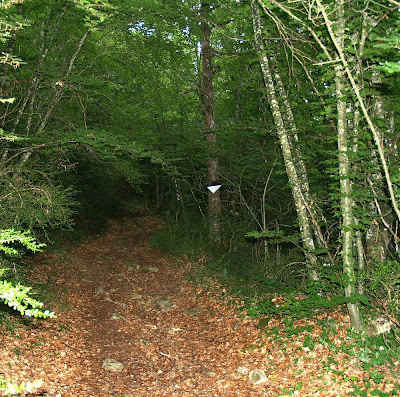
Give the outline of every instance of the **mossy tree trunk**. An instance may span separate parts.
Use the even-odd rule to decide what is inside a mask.
[[[310,279],[316,281],[319,279],[317,268],[317,258],[314,252],[315,248],[312,226],[308,209],[310,207],[306,200],[307,192],[302,190],[302,186],[309,188],[307,183],[303,180],[306,178],[305,170],[298,170],[298,164],[303,164],[297,160],[293,149],[290,128],[285,126],[283,116],[283,111],[280,106],[277,95],[277,85],[272,74],[270,64],[270,60],[265,51],[262,37],[263,35],[258,5],[256,0],[251,0],[252,16],[256,50],[259,55],[261,68],[266,86],[267,94],[271,110],[278,136],[288,178],[291,189],[298,218],[303,248],[306,258],[308,274]],[[287,101],[286,106],[289,106]]]
[[[352,327],[357,330],[361,329],[362,325],[358,303],[355,301],[356,285],[356,280],[354,268],[354,257],[353,250],[355,221],[353,211],[354,204],[352,197],[352,182],[350,178],[351,166],[348,153],[349,147],[347,125],[347,107],[346,98],[344,95],[346,86],[345,79],[346,77],[344,68],[340,63],[335,67],[336,75],[335,79],[337,106],[337,131],[338,153],[339,169],[340,191],[340,203],[342,222],[342,254],[345,296],[348,300],[347,305],[351,321]],[[343,0],[337,0],[337,6],[336,40],[343,49],[344,43],[345,27],[344,4]]]

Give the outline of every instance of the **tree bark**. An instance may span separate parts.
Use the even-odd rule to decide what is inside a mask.
[[[213,53],[211,45],[211,33],[212,29],[206,21],[209,13],[209,5],[205,3],[201,5],[200,13],[204,16],[202,23],[202,77],[201,92],[205,125],[206,139],[208,146],[208,152],[209,156],[208,165],[208,182],[212,183],[218,180],[218,158],[216,154],[217,140],[215,129],[216,122],[215,117],[214,92],[213,87],[213,72],[212,65]],[[208,206],[209,228],[210,238],[215,242],[219,243],[221,240],[221,225],[220,221],[221,205],[220,191],[219,190],[214,193],[208,191]]]
[[[258,5],[256,0],[250,0],[252,11],[253,26],[255,41],[255,46],[260,58],[260,64],[267,90],[267,95],[277,131],[284,160],[286,171],[289,181],[299,222],[300,233],[306,258],[307,269],[310,279],[315,281],[319,280],[317,269],[317,258],[315,254],[315,244],[305,196],[302,192],[302,184],[299,176],[299,172],[296,168],[294,156],[290,141],[289,132],[285,127],[280,106],[277,98],[276,87],[270,66],[270,61],[264,50],[263,35]]]
[[[318,221],[318,216],[313,204],[314,201],[311,195],[309,184],[309,180],[306,167],[301,150],[298,144],[298,130],[290,103],[280,75],[278,71],[274,69],[274,76],[278,93],[279,93],[279,103],[282,103],[283,110],[285,116],[283,120],[288,132],[288,141],[292,152],[297,174],[300,184],[300,189],[307,207],[315,239],[319,247],[327,249],[327,259],[332,264],[334,263],[334,259],[328,249],[328,244],[322,233],[320,225]]]
[[[342,65],[338,64],[335,68],[336,74],[335,81],[336,87],[337,109],[338,158],[339,162],[340,198],[340,202],[342,222],[342,254],[345,296],[348,300],[347,306],[349,313],[352,327],[357,330],[361,330],[362,324],[358,304],[354,300],[356,279],[354,269],[353,240],[353,233],[355,222],[353,212],[352,183],[350,177],[350,160],[348,154],[347,113],[347,104],[344,95],[346,85],[345,82],[345,71]],[[336,39],[343,49],[344,44],[345,24],[343,0],[338,0],[336,32]]]

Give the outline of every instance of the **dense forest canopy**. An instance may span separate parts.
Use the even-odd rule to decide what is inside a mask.
[[[157,1],[11,0],[1,3],[2,75],[1,79],[0,228],[32,231],[42,238],[56,228],[71,228],[77,222],[98,220],[147,205],[171,216],[197,240],[207,224],[210,242],[222,252],[247,254],[242,263],[242,273],[256,272],[266,278],[311,280],[315,294],[344,294],[354,329],[362,328],[361,307],[377,294],[389,294],[383,309],[394,319],[398,314],[399,246],[399,161],[398,157],[399,23],[398,2],[307,0],[288,2],[276,0]],[[216,194],[206,190],[212,182],[223,186]]]

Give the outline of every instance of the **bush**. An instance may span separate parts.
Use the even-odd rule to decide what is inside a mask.
[[[54,313],[48,310],[42,310],[43,303],[29,296],[31,288],[19,284],[15,285],[7,280],[2,280],[0,283],[0,300],[17,311],[22,315],[29,317],[43,317],[41,318],[55,317]],[[5,230],[0,230],[0,251],[3,255],[3,264],[4,262],[4,256],[17,258],[21,256],[21,251],[20,246],[24,247],[34,252],[40,251],[44,244],[38,244],[29,231],[20,232],[13,229],[7,229]],[[4,268],[0,268],[0,277],[4,274],[7,269],[3,267]]]

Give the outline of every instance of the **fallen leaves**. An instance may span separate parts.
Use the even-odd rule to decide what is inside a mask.
[[[148,237],[160,226],[157,219],[144,218],[137,222],[126,220],[112,224],[107,234],[94,237],[65,253],[38,255],[32,264],[33,274],[41,274],[44,282],[54,289],[52,307],[60,317],[44,321],[34,321],[28,326],[16,327],[14,334],[4,331],[0,347],[0,373],[18,383],[40,379],[44,382],[40,389],[47,397],[64,396],[72,397],[187,396],[247,396],[274,396],[285,395],[314,396],[347,396],[365,375],[352,358],[339,351],[333,352],[318,340],[323,332],[321,325],[311,321],[299,320],[296,325],[304,331],[291,335],[283,332],[285,325],[277,318],[270,319],[264,324],[266,332],[257,329],[257,322],[245,316],[219,298],[222,288],[212,279],[208,289],[186,281],[185,273],[196,264],[190,263],[183,265],[156,250],[148,250]],[[340,311],[320,315],[329,317],[342,326],[331,340],[338,344],[345,340],[348,318]],[[391,391],[395,381],[386,374],[389,382],[384,385],[370,385]],[[283,302],[283,298],[275,296],[272,301],[278,305]],[[275,334],[268,333],[273,329],[277,330]]]

